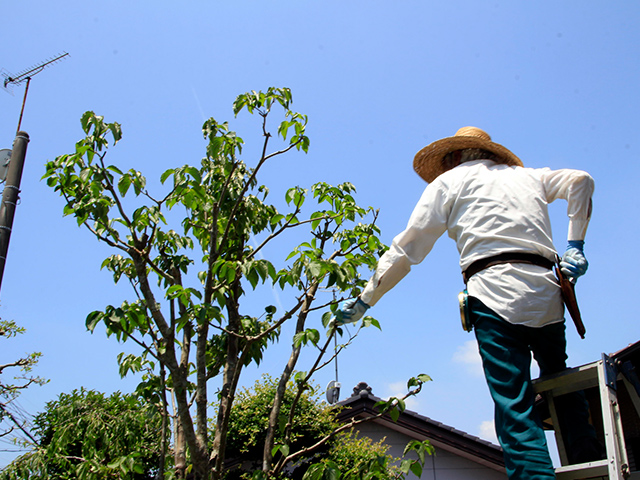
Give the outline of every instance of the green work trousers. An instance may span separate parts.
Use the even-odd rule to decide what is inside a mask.
[[[556,323],[537,328],[511,324],[487,307],[478,299],[469,297],[469,306],[487,383],[495,405],[495,425],[498,439],[503,449],[506,469],[510,480],[554,479],[555,475],[542,425],[534,408],[535,395],[531,384],[531,353],[539,366],[541,375],[547,375],[566,369],[566,343],[564,322]],[[569,447],[584,436],[595,437],[595,431],[588,421],[588,405],[581,391],[558,398],[556,406],[561,423],[561,430]]]

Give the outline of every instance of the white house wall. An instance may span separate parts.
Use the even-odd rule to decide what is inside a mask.
[[[425,464],[421,480],[503,480],[507,478],[506,473],[497,471],[434,445],[436,451],[435,455],[427,458]],[[388,429],[378,424],[371,422],[362,424],[357,427],[360,436],[365,436],[371,438],[373,442],[377,442],[384,438],[384,444],[391,446],[387,453],[400,459],[407,443],[413,439],[405,434]],[[414,475],[410,474],[407,479],[418,479]]]

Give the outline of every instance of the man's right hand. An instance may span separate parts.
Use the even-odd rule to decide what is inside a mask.
[[[585,274],[588,268],[588,263],[584,255],[583,249],[584,241],[569,241],[569,244],[560,261],[560,268],[563,274],[573,282],[571,283],[576,283],[577,278]]]

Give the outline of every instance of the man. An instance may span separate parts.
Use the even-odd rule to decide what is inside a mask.
[[[584,240],[591,213],[591,199],[595,182],[583,171],[524,168],[519,158],[503,146],[493,142],[487,133],[475,127],[464,127],[453,136],[435,142],[422,149],[414,158],[414,170],[429,183],[409,219],[407,228],[394,239],[390,248],[381,258],[374,274],[360,296],[342,304],[337,313],[338,321],[355,322],[430,252],[435,242],[445,231],[456,242],[460,257],[460,266],[467,286],[470,318],[475,332],[486,378],[495,406],[496,433],[503,448],[507,473],[511,479],[549,479],[555,477],[543,430],[534,410],[534,397],[530,375],[531,352],[539,365],[542,376],[566,369],[564,309],[559,286],[552,270],[556,257],[547,205],[557,199],[567,200],[569,221],[568,246],[561,260],[561,271],[573,281],[586,272],[588,264],[583,253]],[[594,431],[587,421],[588,411],[583,395],[576,394],[563,397],[558,408],[563,422],[562,429],[574,464],[600,457]]]

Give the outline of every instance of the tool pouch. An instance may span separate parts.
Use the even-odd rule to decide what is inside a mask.
[[[468,293],[466,289],[461,292],[458,295],[459,306],[462,325],[463,330],[470,333],[473,329],[473,325],[471,321],[469,308]]]
[[[562,298],[567,310],[571,317],[581,338],[585,339],[586,329],[582,320],[575,293],[575,284],[570,281],[562,272],[559,263],[560,260],[558,256],[555,271],[561,290]]]

